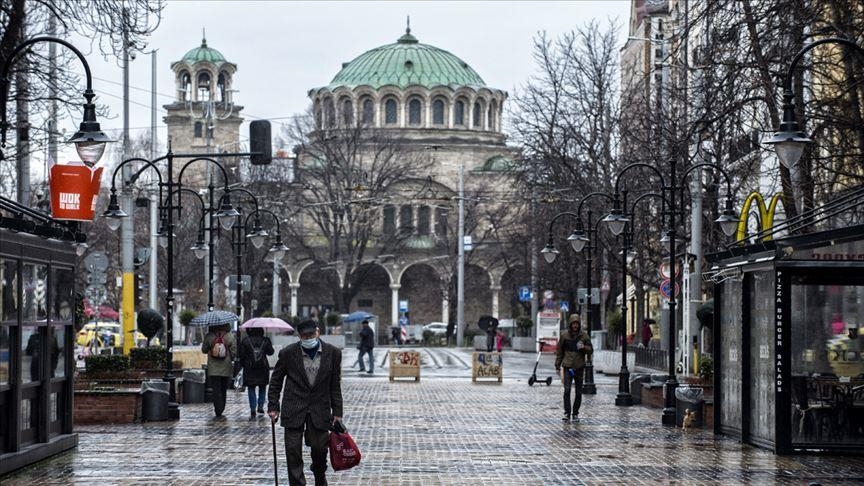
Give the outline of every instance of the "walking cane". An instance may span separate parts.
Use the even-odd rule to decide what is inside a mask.
[[[273,449],[274,474],[274,478],[276,486],[279,484],[278,479],[278,467],[276,447],[275,421],[271,417],[271,429]]]

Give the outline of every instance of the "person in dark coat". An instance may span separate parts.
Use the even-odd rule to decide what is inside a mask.
[[[359,368],[360,372],[365,371],[369,374],[373,374],[374,366],[373,347],[374,349],[374,332],[371,328],[367,319],[362,322],[362,327],[359,333],[360,341],[358,348],[360,352],[358,356]],[[366,371],[364,363],[364,355],[368,353],[369,361],[368,371]]]
[[[342,353],[340,349],[319,339],[319,330],[315,321],[309,320],[300,323],[296,328],[301,341],[282,348],[269,384],[268,397],[268,414],[274,423],[281,417],[282,422],[290,485],[305,485],[302,451],[304,441],[311,449],[312,467],[316,485],[326,485],[327,460],[330,424],[341,422],[343,411],[341,384]]]
[[[569,317],[569,328],[560,333],[556,352],[555,365],[556,372],[560,374],[564,388],[564,412],[563,421],[568,422],[577,422],[582,400],[582,389],[584,369],[587,357],[593,355],[593,348],[587,334],[580,329],[581,323],[579,316],[575,314]],[[570,398],[572,389],[575,394],[571,408]]]
[[[264,335],[263,328],[250,328],[240,344],[239,351],[239,357],[243,370],[243,379],[247,389],[251,418],[256,417],[256,404],[257,406],[257,413],[264,414],[264,406],[266,399],[266,387],[269,382],[270,374],[270,367],[267,357],[275,353],[271,340]]]
[[[237,355],[237,340],[229,325],[210,326],[208,332],[205,336],[201,346],[201,352],[207,354],[207,371],[213,390],[213,402],[215,417],[221,418],[226,405],[228,384],[232,381],[234,368],[233,360]],[[227,352],[224,357],[213,356],[212,350],[217,343],[221,343]]]

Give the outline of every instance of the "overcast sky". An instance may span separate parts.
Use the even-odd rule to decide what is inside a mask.
[[[207,43],[239,67],[234,79],[234,102],[245,107],[242,114],[247,121],[264,118],[272,120],[274,133],[281,129],[277,122],[306,111],[308,89],[328,84],[340,69],[342,64],[373,48],[395,42],[405,31],[406,17],[410,16],[412,33],[421,42],[447,50],[468,63],[489,86],[510,92],[525,83],[536,67],[532,58],[533,40],[539,31],[545,31],[554,37],[593,20],[605,24],[611,19],[618,21],[621,43],[625,37],[630,2],[618,0],[590,1],[570,1],[479,2],[478,1],[294,2],[282,1],[168,1],[161,23],[150,39],[150,43],[130,66],[130,124],[132,137],[150,128],[151,61],[147,51],[157,49],[158,141],[164,146],[166,132],[162,122],[163,106],[174,99],[174,80],[170,65],[201,43],[202,29],[206,29]],[[116,61],[105,62],[95,53],[87,58],[93,70],[97,101],[110,105],[114,119],[100,119],[103,129],[122,130],[122,71]],[[241,140],[248,136],[248,123],[241,130]]]

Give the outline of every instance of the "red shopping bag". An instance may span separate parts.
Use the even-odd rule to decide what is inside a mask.
[[[361,453],[351,435],[346,432],[341,433],[331,431],[329,439],[329,452],[332,468],[336,471],[349,469],[359,464],[361,460]]]

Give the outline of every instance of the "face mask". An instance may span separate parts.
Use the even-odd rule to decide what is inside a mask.
[[[309,339],[301,340],[301,346],[305,349],[312,349],[318,346],[318,338],[311,338],[313,339]]]

